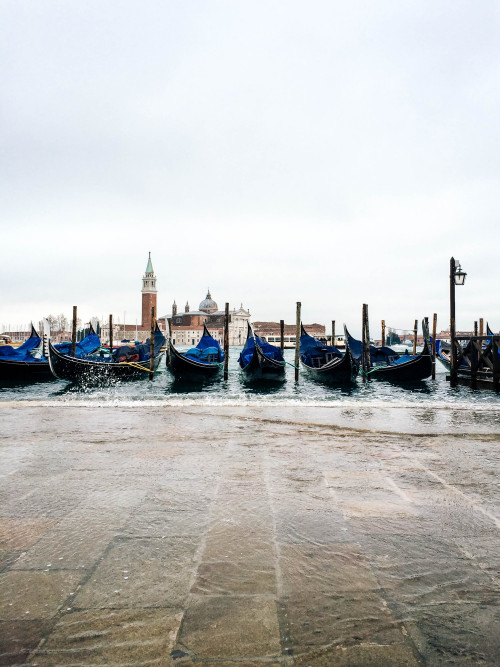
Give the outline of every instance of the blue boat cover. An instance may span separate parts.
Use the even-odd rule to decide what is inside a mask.
[[[0,346],[0,357],[1,357],[7,360],[20,361],[35,361],[33,354],[35,351],[41,344],[41,340],[40,336],[32,334],[21,346],[15,348],[9,345]]]
[[[40,348],[42,340],[33,329],[32,335],[20,347],[16,348],[9,346],[4,346],[0,347],[0,356],[4,359],[10,361],[35,362],[38,363],[42,362],[48,363],[47,357],[42,356]],[[81,358],[86,356],[100,347],[100,340],[96,333],[92,332],[75,346],[75,356]],[[63,354],[71,354],[72,346],[71,341],[54,345],[57,350]]]
[[[305,365],[310,367],[314,366],[313,358],[320,358],[322,362],[320,365],[327,363],[327,354],[329,362],[333,357],[337,357],[341,358],[343,355],[337,347],[325,345],[315,338],[304,332],[300,337],[300,358]]]
[[[249,364],[253,356],[255,348],[255,338],[259,346],[266,357],[279,361],[284,362],[284,358],[281,349],[270,344],[265,339],[255,336],[247,338],[245,345],[240,354],[239,359],[240,366],[244,368]]]
[[[101,344],[99,337],[94,331],[89,334],[81,341],[75,344],[75,358],[84,358],[99,348]],[[72,342],[66,342],[54,345],[54,348],[62,354],[71,355],[72,349]]]
[[[385,346],[377,347],[370,345],[370,357],[372,366],[381,365],[386,365],[394,363],[398,363],[399,355],[398,353],[389,347]],[[349,336],[348,341],[349,347],[354,360],[361,361],[362,355],[362,342]],[[408,361],[409,357],[404,355],[403,360]]]
[[[225,357],[224,353],[219,344],[211,335],[203,335],[198,343],[196,347],[190,349],[183,355],[199,363],[203,363],[209,365],[216,363],[221,363],[224,361]]]

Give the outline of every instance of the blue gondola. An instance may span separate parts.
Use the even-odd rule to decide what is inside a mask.
[[[212,378],[219,373],[224,361],[225,357],[224,353],[219,344],[210,334],[204,323],[203,335],[196,347],[190,349],[186,352],[182,353],[178,351],[170,340],[167,358],[167,367],[174,376],[178,379],[205,379]]]
[[[359,361],[355,360],[347,344],[344,355],[337,347],[325,345],[315,338],[309,335],[301,323],[301,332],[299,354],[300,362],[302,367],[307,373],[311,377],[317,380],[334,384],[348,383],[354,381],[359,371]]]
[[[238,360],[243,376],[246,381],[281,381],[285,380],[285,362],[282,351],[277,347],[270,344],[264,339],[254,335],[250,324],[248,323],[247,339]]]
[[[400,357],[398,353],[388,346],[378,346],[370,345],[370,368],[368,372],[371,377],[388,380],[394,382],[408,382],[419,381],[430,377],[432,373],[432,360],[429,348],[427,328],[424,320],[423,324],[424,338],[424,346],[421,352],[416,355],[406,354]],[[361,364],[362,352],[362,342],[352,337],[346,329],[346,343],[349,347],[354,358]]]
[[[41,338],[32,325],[31,335],[18,349],[8,345],[0,346],[0,380],[19,381],[33,381],[53,378],[48,358],[43,355],[43,347]],[[76,357],[85,357],[101,347],[100,339],[90,325],[89,333],[84,339],[76,344],[75,353]],[[72,342],[58,343],[53,347],[62,355],[72,354]]]

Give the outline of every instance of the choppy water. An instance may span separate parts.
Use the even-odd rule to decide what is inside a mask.
[[[451,389],[445,378],[446,372],[443,366],[437,361],[435,381],[427,380],[410,386],[398,385],[374,380],[364,383],[360,377],[353,387],[332,388],[308,378],[306,373],[301,373],[299,383],[294,382],[294,367],[288,365],[286,382],[272,386],[253,386],[243,383],[237,362],[240,348],[230,348],[229,380],[224,383],[221,372],[218,377],[202,384],[193,384],[176,381],[168,371],[163,360],[153,382],[142,380],[121,382],[109,387],[79,386],[56,380],[35,383],[3,384],[0,388],[0,401],[41,401],[47,404],[54,402],[91,405],[116,403],[133,405],[137,400],[147,405],[161,403],[174,406],[201,405],[224,406],[299,406],[320,407],[337,405],[358,407],[388,405],[406,407],[464,408],[485,409],[500,408],[500,395],[486,391],[475,391],[465,387]],[[294,350],[285,350],[285,358],[290,365],[294,363]]]
[[[302,377],[296,386],[291,367],[286,383],[272,390],[254,389],[242,383],[232,354],[229,382],[216,381],[200,389],[177,386],[164,367],[154,381],[128,382],[104,389],[76,388],[57,381],[0,389],[0,657],[3,664],[58,665],[94,664],[135,665],[154,664],[389,665],[497,665],[500,648],[500,399],[491,392],[449,387],[441,368],[437,378],[407,389],[372,380],[349,389],[330,389]]]

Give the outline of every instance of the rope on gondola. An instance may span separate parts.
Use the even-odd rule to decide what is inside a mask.
[[[120,365],[127,365],[149,373],[154,373],[154,370],[151,370],[142,366],[135,362],[120,362]]]

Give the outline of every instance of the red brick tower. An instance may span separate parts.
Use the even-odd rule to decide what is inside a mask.
[[[156,312],[157,300],[156,277],[153,270],[151,259],[151,254],[150,251],[146,270],[142,280],[143,284],[142,289],[142,328],[150,328],[151,322],[151,308],[155,307],[156,318],[159,314]]]

